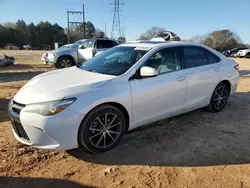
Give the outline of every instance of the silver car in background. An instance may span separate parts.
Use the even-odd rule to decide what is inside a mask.
[[[47,52],[43,54],[41,58],[42,63],[44,64],[48,64],[47,60],[46,62],[46,57],[47,57],[49,52]],[[68,44],[64,45],[57,49],[58,50],[65,49],[66,48],[70,48],[72,44]]]
[[[104,51],[117,45],[119,44],[116,41],[108,39],[100,39],[96,38],[98,39],[86,39],[80,40],[73,44],[68,48],[60,49],[49,52],[45,58],[45,61],[49,63],[47,64],[53,65],[57,68],[63,68],[70,67],[88,60],[95,56],[96,55]]]

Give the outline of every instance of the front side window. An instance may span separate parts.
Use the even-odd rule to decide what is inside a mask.
[[[105,74],[118,76],[124,73],[132,67],[138,60],[144,56],[147,52],[146,50],[138,50],[134,47],[116,47],[105,51],[97,56],[89,60],[81,65],[80,68],[84,70]]]
[[[83,48],[92,48],[94,44],[95,41],[91,39],[87,40],[86,40],[80,45],[83,46],[85,47]]]
[[[183,47],[184,55],[186,66],[186,68],[191,68],[205,65],[209,64],[206,54],[205,50],[203,48],[199,47]]]
[[[85,40],[81,40],[76,42],[69,47],[74,48],[79,48],[81,46],[84,48],[92,48],[94,44],[95,40],[89,39]]]
[[[180,49],[178,48],[165,48],[167,49],[163,49],[153,55],[144,65],[145,66],[151,67],[156,69],[159,73],[159,74],[176,71],[181,69],[181,56]]]

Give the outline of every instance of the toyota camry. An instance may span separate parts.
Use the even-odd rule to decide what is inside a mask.
[[[235,92],[239,82],[239,66],[235,61],[204,45],[186,42],[168,42],[141,41],[122,44],[114,47],[79,65],[70,68],[43,73],[33,78],[16,93],[9,103],[9,115],[12,122],[14,137],[23,144],[45,149],[67,150],[79,147],[83,147],[92,152],[103,152],[112,149],[127,131],[146,124],[204,107],[209,111],[214,113],[219,112],[226,106],[229,96]]]

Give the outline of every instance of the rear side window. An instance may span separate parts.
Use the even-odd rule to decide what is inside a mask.
[[[113,47],[117,45],[114,41],[106,40],[98,40],[97,43],[97,48],[109,48]]]
[[[204,49],[199,47],[183,47],[184,55],[186,66],[186,68],[191,68],[205,65],[209,64],[206,53]]]
[[[211,52],[207,50],[206,51],[207,57],[210,64],[212,64],[220,62],[220,58]]]

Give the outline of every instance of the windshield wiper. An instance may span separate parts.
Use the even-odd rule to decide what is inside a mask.
[[[88,69],[82,68],[85,70],[90,72],[99,73],[93,69]]]
[[[80,63],[75,66],[79,68],[80,68],[83,63]]]

